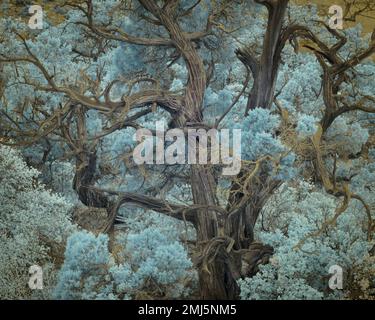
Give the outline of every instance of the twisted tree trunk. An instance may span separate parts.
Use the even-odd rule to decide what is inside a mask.
[[[261,209],[276,185],[254,183],[248,192],[253,196],[252,201],[231,212],[232,205],[228,205],[226,214],[213,209],[219,205],[216,196],[216,181],[212,170],[209,166],[195,165],[191,169],[190,179],[194,205],[198,208],[194,213],[194,217],[190,217],[197,231],[198,268],[200,295],[202,299],[237,299],[239,294],[238,278],[244,275],[242,271],[242,257],[249,256],[247,270],[256,270],[256,266],[271,254],[270,248],[261,245],[253,246],[253,229],[258,216]],[[143,7],[154,15],[169,33],[171,41],[184,59],[188,72],[188,79],[179,111],[173,114],[174,124],[178,127],[187,127],[189,123],[200,124],[204,125],[202,114],[203,101],[207,78],[204,64],[193,43],[185,34],[174,17],[174,13],[176,2],[170,0],[162,9],[155,1],[147,0],[139,0]],[[237,54],[241,60],[253,73],[254,83],[248,102],[248,108],[260,107],[269,108],[272,103],[277,72],[281,53],[280,39],[282,31],[282,24],[288,0],[257,0],[257,2],[266,6],[269,13],[268,25],[265,36],[263,52],[259,62],[247,49],[239,50]],[[109,211],[119,207],[121,201],[115,205],[108,203],[108,198],[101,198],[102,193],[94,192],[93,196],[83,184],[92,184],[93,176],[88,169],[89,175],[80,174],[78,169],[77,175],[76,188],[84,202],[96,202],[95,205],[107,207]],[[235,199],[229,199],[233,206],[242,201],[244,195],[237,194]],[[84,160],[79,164],[87,169],[96,161],[93,157],[88,162]],[[261,180],[268,181],[265,172]],[[161,205],[159,212],[163,210]]]

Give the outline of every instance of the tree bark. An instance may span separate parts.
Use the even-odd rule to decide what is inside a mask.
[[[231,253],[226,251],[226,247],[230,244],[228,239],[224,239],[224,220],[215,211],[206,209],[197,211],[197,239],[199,254],[199,260],[198,267],[200,295],[202,299],[233,299],[237,298],[239,292],[236,280],[236,260]],[[219,203],[216,198],[216,183],[211,170],[202,166],[193,166],[191,174],[191,183],[194,203],[197,204],[211,205],[215,206]]]
[[[289,0],[256,0],[257,3],[265,5],[268,11],[268,18],[267,27],[263,42],[263,47],[259,62],[249,50],[238,50],[237,54],[243,63],[249,67],[253,74],[254,79],[254,83],[248,99],[246,113],[253,109],[258,107],[267,109],[271,108],[273,101],[275,84],[276,82],[278,69],[281,57],[281,51],[284,45],[281,41],[282,29],[285,14]]]

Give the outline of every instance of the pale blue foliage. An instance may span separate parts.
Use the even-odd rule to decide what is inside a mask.
[[[231,104],[236,91],[239,91],[238,86],[234,85],[227,85],[220,90],[214,90],[210,87],[205,91],[204,102],[204,112],[205,120],[212,123],[217,119],[217,117],[221,116]],[[237,103],[238,107],[243,106],[243,101],[242,99]],[[233,121],[233,114],[231,114],[229,121]],[[227,124],[223,125],[226,126]]]
[[[87,232],[77,232],[68,238],[65,254],[64,264],[59,273],[58,283],[53,294],[55,299],[98,299],[113,298],[111,286],[108,283],[108,274],[106,268],[110,261],[110,257],[108,249],[108,237],[103,234],[96,236]]]
[[[142,59],[143,54],[142,53],[143,48],[135,45],[128,44],[124,44],[115,49],[114,59],[114,63],[118,70],[119,74],[126,75],[132,72],[142,71],[146,65]]]
[[[180,90],[184,88],[184,83],[179,79],[174,79],[170,87],[170,88],[172,91],[176,91]]]
[[[295,159],[295,153],[288,151],[287,147],[276,137],[276,131],[280,123],[280,118],[276,115],[272,114],[270,110],[261,108],[256,108],[250,112],[248,116],[243,120],[240,126],[242,130],[242,159],[247,160],[255,161],[263,157],[267,156],[272,158],[274,163],[278,163],[280,165],[274,166],[271,161],[267,161],[268,165],[272,171],[272,175],[275,179],[282,180],[288,180],[294,177],[298,171],[293,166]]]
[[[362,127],[358,122],[353,123],[348,119],[343,118],[345,117],[338,117],[333,123],[330,127],[327,132],[327,136],[331,143],[335,143],[337,145],[336,149],[338,153],[351,154],[356,154],[360,151],[362,147],[367,141],[369,137],[368,129]]]
[[[287,57],[287,63],[280,66],[280,68],[276,85],[276,90],[282,89],[278,99],[282,107],[286,109],[291,114],[298,112],[302,112],[312,116],[321,117],[321,109],[323,105],[322,96],[319,95],[321,86],[321,77],[322,71],[315,57],[311,54],[303,53],[296,55],[291,46],[287,46],[284,51],[285,57]]]
[[[131,267],[128,263],[124,263],[119,265],[114,265],[109,268],[109,271],[113,279],[116,289],[116,293],[119,294],[126,292],[134,292],[141,284],[141,280],[133,271]],[[125,294],[129,297],[131,295]]]
[[[290,279],[276,274],[272,265],[266,265],[261,268],[261,272],[252,278],[240,279],[238,282],[241,288],[241,299],[248,300],[246,299],[259,300],[319,300],[323,298],[323,294],[307,284],[305,280],[300,278],[296,279]]]
[[[276,115],[272,115],[269,110],[261,108],[256,108],[250,112],[248,116],[245,118],[241,124],[242,133],[242,145],[243,159],[256,160],[261,157],[266,155],[270,155],[272,156],[280,153],[284,151],[284,147],[278,139],[274,138],[274,134],[279,124],[279,119]],[[248,141],[252,141],[249,145]]]
[[[185,19],[181,19],[181,24],[183,28],[190,32],[198,30],[204,30],[205,26],[205,23],[207,20],[210,10],[212,10],[212,4],[210,0],[205,0],[201,1],[201,5],[193,10],[194,20],[189,17]],[[186,9],[190,7],[194,4],[193,1],[184,0],[186,1],[182,1],[179,5],[180,9]]]
[[[38,182],[39,172],[35,169],[29,168],[15,149],[0,145],[0,271],[0,299],[29,299],[32,293],[27,286],[29,276],[27,271],[31,265],[41,265],[45,273],[45,288],[40,298],[47,298],[51,288],[54,284],[56,269],[53,263],[53,259],[49,255],[48,241],[62,245],[69,234],[75,230],[69,217],[72,206],[67,200],[46,190],[45,186]],[[45,240],[48,240],[46,245]]]
[[[154,278],[158,282],[165,285],[168,284],[172,284],[185,275],[187,269],[191,268],[192,265],[182,245],[176,241],[172,242],[157,229],[146,228],[142,233],[130,235],[128,237],[127,249],[131,254],[134,263],[138,266],[137,275],[142,278],[146,279],[150,277]]]
[[[285,186],[272,197],[264,210],[264,223],[270,228],[269,232],[260,231],[259,236],[261,241],[270,245],[274,248],[275,252],[268,265],[260,266],[260,272],[253,277],[238,281],[241,288],[241,298],[246,299],[306,299],[341,298],[350,293],[351,288],[348,284],[341,293],[328,290],[329,268],[333,265],[339,265],[347,272],[356,265],[360,265],[369,256],[368,252],[373,244],[367,241],[367,232],[362,226],[367,221],[364,208],[353,203],[337,220],[337,226],[330,225],[320,234],[313,236],[309,236],[320,229],[323,223],[334,216],[336,207],[340,204],[335,198],[321,192],[311,184],[302,181],[296,188]],[[299,249],[295,246],[300,243],[301,239],[305,241]]]
[[[48,163],[48,170],[45,170],[44,174],[44,178],[49,187],[55,192],[62,195],[67,199],[73,204],[79,204],[78,196],[73,188],[74,170],[74,166],[69,162],[56,160],[58,161],[52,161]]]
[[[317,119],[316,118],[310,115],[302,114],[298,119],[296,130],[301,136],[313,136],[317,129],[316,125],[317,121]]]
[[[142,290],[146,290],[150,278],[165,290],[165,294],[176,298],[189,294],[189,288],[181,287],[180,282],[185,279],[189,278],[193,280],[195,275],[190,271],[192,264],[183,246],[176,241],[172,242],[156,229],[148,228],[138,234],[131,234],[127,237],[119,237],[118,244],[123,246],[124,250],[121,255],[122,263],[116,264],[114,258],[108,249],[108,236],[103,234],[96,236],[87,232],[78,232],[69,237],[66,249],[64,264],[59,273],[58,283],[53,296],[57,299],[107,299],[130,298]]]
[[[345,28],[343,31],[348,41],[346,43],[340,51],[342,55],[347,57],[348,56],[352,55],[352,54],[368,47],[369,40],[369,36],[362,36],[363,28],[361,23],[357,23],[355,26],[349,28]]]

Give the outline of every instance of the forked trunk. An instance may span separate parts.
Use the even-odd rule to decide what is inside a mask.
[[[233,257],[226,251],[226,247],[231,244],[224,238],[224,229],[223,220],[216,211],[206,208],[202,208],[197,212],[196,223],[199,258],[198,266],[200,295],[201,299],[237,299],[239,290],[236,281],[236,269]],[[217,206],[216,191],[216,183],[210,169],[200,166],[193,166],[191,172],[191,180],[194,203],[199,205],[212,207]]]

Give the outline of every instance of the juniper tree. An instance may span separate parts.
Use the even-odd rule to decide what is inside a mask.
[[[0,61],[2,69],[2,143],[45,147],[52,142],[55,152],[75,161],[74,189],[80,201],[87,206],[107,209],[108,223],[104,232],[111,232],[120,210],[131,204],[172,217],[192,226],[196,230],[195,248],[201,298],[236,298],[240,295],[237,279],[252,276],[257,270],[259,264],[266,263],[274,250],[270,245],[258,243],[254,228],[271,195],[290,179],[312,178],[321,189],[343,201],[336,209],[333,221],[321,221],[323,228],[344,214],[351,200],[358,201],[367,217],[367,235],[370,242],[374,231],[370,208],[363,196],[352,189],[350,181],[337,178],[338,161],[349,157],[363,160],[371,143],[372,131],[364,127],[372,122],[374,94],[371,85],[363,86],[374,76],[360,71],[365,67],[373,68],[373,63],[368,59],[375,51],[374,37],[361,40],[354,29],[341,31],[330,29],[318,16],[313,8],[309,12],[289,5],[288,0],[224,1],[108,1],[88,1],[67,3],[66,20],[58,25],[47,24],[43,30],[30,32],[22,23],[8,19],[1,19],[3,34],[0,49]],[[151,128],[157,119],[164,119],[170,129],[241,128],[244,133],[242,171],[235,177],[220,176],[220,167],[210,165],[172,166],[151,165],[135,167],[130,154],[136,144],[132,138],[136,128]],[[345,121],[349,131],[355,126],[362,138],[358,142],[342,137],[350,149],[345,151],[330,143],[336,121]],[[300,250],[307,240],[300,238],[295,250]],[[248,269],[241,268],[247,257]],[[352,122],[364,118],[360,125]]]

